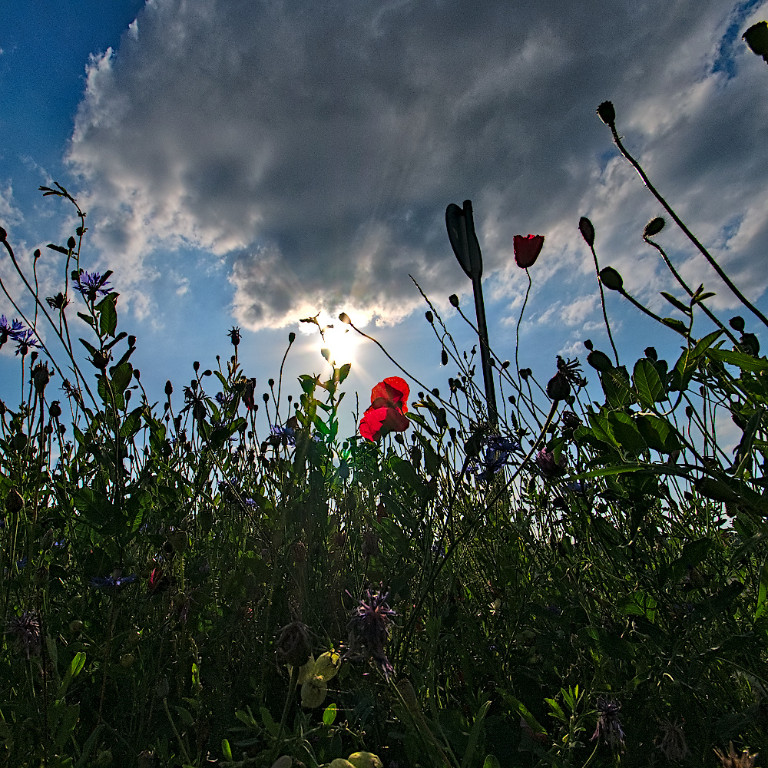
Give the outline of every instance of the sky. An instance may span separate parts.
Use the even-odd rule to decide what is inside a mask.
[[[605,99],[615,103],[618,131],[653,181],[743,291],[766,311],[768,223],[768,67],[740,39],[749,25],[768,17],[768,0],[511,0],[471,3],[454,0],[325,0],[62,0],[44,5],[27,0],[6,7],[0,31],[0,222],[21,259],[42,247],[38,271],[44,296],[61,290],[61,261],[44,244],[66,241],[76,222],[68,206],[39,194],[38,186],[61,182],[88,213],[84,266],[113,271],[121,328],[139,337],[135,363],[159,401],[166,378],[184,384],[196,359],[209,368],[231,354],[226,331],[241,327],[240,363],[261,385],[277,375],[290,331],[299,335],[285,370],[288,390],[299,373],[328,373],[316,328],[298,320],[320,313],[323,326],[344,311],[422,381],[437,387],[457,371],[440,366],[440,346],[422,315],[427,307],[414,281],[438,308],[461,345],[472,346],[472,334],[447,302],[454,292],[472,317],[472,288],[451,251],[445,227],[445,206],[471,199],[484,263],[483,283],[491,344],[502,358],[512,358],[528,277],[513,261],[514,234],[544,234],[544,249],[529,273],[533,285],[519,330],[519,362],[545,381],[554,373],[555,354],[584,358],[584,339],[608,350],[591,255],[577,229],[581,215],[594,222],[599,263],[619,269],[629,292],[662,314],[673,314],[658,292],[679,293],[656,253],[641,241],[643,226],[663,211],[612,143],[610,132],[594,112]],[[677,338],[649,323],[615,294],[607,295],[607,309],[619,349],[630,364],[651,343],[677,357]],[[714,307],[746,317],[749,330],[763,333],[706,264],[671,226],[658,237],[685,278],[716,292]],[[371,384],[398,371],[374,345],[364,343],[351,353],[338,344],[337,356],[354,355],[348,389],[366,405]],[[0,353],[0,391],[18,391],[19,359],[8,344]],[[11,293],[20,296],[20,283],[3,257],[0,275]],[[4,296],[0,311],[15,315]]]

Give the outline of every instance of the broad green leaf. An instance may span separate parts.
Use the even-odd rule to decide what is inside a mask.
[[[666,389],[656,368],[651,361],[641,357],[637,362],[633,371],[633,381],[640,403],[647,408],[653,408],[655,402],[666,399]]]
[[[331,726],[335,722],[337,715],[337,706],[335,703],[331,703],[324,709],[322,718],[323,722],[326,726]]]
[[[755,373],[768,371],[768,361],[765,357],[757,358],[741,352],[731,351],[720,349],[712,349],[707,352],[707,356],[719,362],[732,365],[739,367],[743,371],[747,371]]]
[[[681,446],[673,428],[668,421],[660,417],[650,414],[642,414],[635,417],[635,423],[639,430],[648,447],[661,453],[669,454],[676,450],[680,450]]]

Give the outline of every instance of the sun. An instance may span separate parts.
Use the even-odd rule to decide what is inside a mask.
[[[303,325],[300,330],[311,336],[310,345],[317,349],[317,345],[329,363],[338,368],[344,365],[354,363],[356,356],[356,350],[360,342],[360,336],[347,325],[323,310],[316,315],[302,320]]]
[[[327,360],[336,367],[354,362],[360,338],[357,333],[341,322],[337,320],[325,327],[322,334],[321,342],[322,348],[328,350]]]

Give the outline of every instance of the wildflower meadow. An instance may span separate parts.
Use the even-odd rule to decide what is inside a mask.
[[[606,101],[597,110],[616,146],[663,209],[641,232],[646,245],[669,268],[662,315],[629,294],[618,271],[600,261],[600,235],[586,217],[573,221],[573,236],[594,268],[605,320],[604,349],[585,338],[582,356],[553,358],[549,377],[539,382],[514,349],[494,350],[456,295],[444,313],[425,295],[425,313],[447,380],[423,384],[398,365],[361,400],[355,435],[340,432],[349,363],[287,381],[280,372],[245,370],[239,360],[240,330],[232,327],[216,365],[194,362],[182,381],[168,381],[163,392],[147,392],[131,359],[140,341],[121,328],[118,273],[94,271],[88,262],[86,214],[64,186],[46,186],[41,193],[72,208],[72,237],[33,255],[31,272],[15,250],[13,231],[0,230],[2,254],[24,296],[4,284],[0,345],[13,352],[21,372],[19,398],[0,404],[0,602],[3,626],[0,666],[0,766],[95,767],[507,768],[614,766],[757,766],[768,752],[768,359],[759,352],[768,323],[656,189],[619,135],[614,107]],[[675,341],[677,356],[664,360],[650,339],[641,358],[631,361],[613,344],[607,297],[657,322],[656,336]],[[673,227],[712,265],[703,285],[688,285],[666,250],[665,235]],[[532,271],[547,246],[545,233],[514,238],[517,268]],[[41,295],[36,269],[40,259],[61,262],[60,285],[52,296]],[[711,306],[713,286],[741,302],[740,314],[721,316]],[[480,334],[472,349],[461,349],[454,340],[457,323]],[[733,447],[719,438],[726,424],[739,433]]]

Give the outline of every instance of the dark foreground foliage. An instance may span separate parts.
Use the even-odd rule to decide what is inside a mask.
[[[658,317],[661,333],[679,336],[680,356],[667,362],[651,347],[631,365],[587,342],[585,363],[558,358],[547,383],[539,385],[529,371],[494,357],[500,424],[490,424],[472,353],[457,350],[447,326],[431,304],[427,314],[446,364],[455,371],[443,392],[393,378],[376,389],[363,436],[340,438],[338,417],[348,365],[301,379],[287,398],[281,382],[257,380],[238,363],[239,330],[231,329],[231,357],[210,371],[195,363],[190,383],[152,400],[130,360],[137,340],[119,329],[113,275],[88,272],[80,262],[86,217],[65,189],[42,190],[74,205],[77,229],[67,244],[48,246],[65,263],[59,294],[40,298],[31,280],[32,311],[0,322],[0,342],[16,347],[23,382],[19,405],[0,408],[0,598],[4,630],[0,669],[0,766],[320,766],[471,766],[754,765],[753,753],[768,751],[768,497],[765,486],[768,361],[741,316],[722,323],[706,305],[710,294],[683,284],[662,247],[663,219],[649,222],[643,237],[667,262],[678,286],[664,296],[674,317]],[[653,313],[627,294],[618,272],[598,265],[594,227],[584,218],[578,225],[604,289],[617,291],[644,313]],[[727,424],[738,429],[732,452],[718,436]],[[616,133],[612,106],[601,105],[601,114],[631,163]],[[4,232],[6,256],[24,273]],[[759,324],[765,319],[744,299]]]

